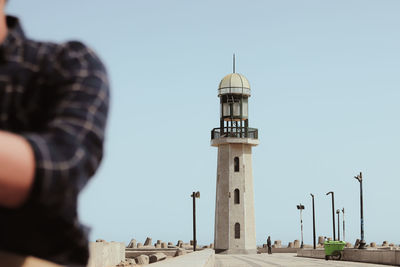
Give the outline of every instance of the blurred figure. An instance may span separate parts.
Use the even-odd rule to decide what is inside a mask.
[[[269,235],[267,239],[268,254],[272,254],[271,239]]]
[[[69,42],[61,44],[34,41],[26,37],[17,18],[5,15],[4,11],[6,0],[0,0],[0,167],[0,265],[6,261],[8,266],[17,266],[22,259],[42,258],[54,263],[70,266],[85,266],[88,260],[88,230],[79,223],[77,212],[77,199],[79,193],[99,166],[103,153],[104,132],[108,110],[109,93],[108,82],[104,66],[95,54],[80,42]],[[13,255],[21,255],[15,257],[15,265],[9,262]]]

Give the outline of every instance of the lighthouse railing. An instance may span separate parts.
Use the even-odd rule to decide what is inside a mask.
[[[220,128],[214,128],[211,132],[211,140],[225,137],[238,138],[247,138],[258,139],[258,129],[253,128],[239,127],[224,127],[222,132]]]

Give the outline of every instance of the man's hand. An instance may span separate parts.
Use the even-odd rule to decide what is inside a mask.
[[[0,131],[0,206],[11,208],[16,208],[22,205],[29,195],[34,180],[35,168],[35,163],[34,154],[31,146],[26,139],[18,135],[8,132]]]

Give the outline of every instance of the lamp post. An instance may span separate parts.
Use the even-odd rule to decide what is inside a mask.
[[[360,212],[361,234],[361,239],[359,247],[359,249],[364,249],[366,244],[366,243],[364,239],[364,225],[363,208],[363,198],[362,181],[363,181],[362,176],[362,172],[360,172],[360,174],[356,176],[353,177],[358,180],[360,184]]]
[[[196,251],[197,240],[196,239],[196,211],[195,200],[196,198],[200,198],[200,193],[199,191],[197,192],[193,192],[191,196],[193,199],[193,251]]]
[[[310,194],[312,198],[312,202],[313,218],[313,249],[316,249],[316,238],[315,223],[315,214],[314,199],[314,195],[310,193]]]
[[[345,236],[345,210],[343,206],[342,211],[343,225],[343,241],[347,242],[346,241]]]
[[[331,194],[332,198],[332,213],[333,229],[333,238],[334,242],[336,240],[335,231],[335,215],[334,200],[334,192],[331,191],[325,194],[327,195]]]
[[[340,209],[337,209],[336,211],[337,215],[338,219],[337,217],[338,222],[338,226],[337,224],[338,228],[338,241],[340,241]]]
[[[300,210],[300,214],[301,230],[301,248],[303,248],[303,227],[302,214],[302,210],[306,209],[305,208],[303,204],[302,206],[301,202],[300,205],[297,205],[297,209]]]

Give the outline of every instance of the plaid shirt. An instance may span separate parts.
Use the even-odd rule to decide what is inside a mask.
[[[7,38],[0,47],[0,130],[12,132],[25,137],[33,148],[36,164],[34,185],[29,198],[22,208],[14,209],[0,208],[0,249],[27,255],[32,255],[62,264],[86,264],[88,257],[87,229],[79,224],[77,217],[77,198],[79,193],[96,170],[100,163],[102,157],[104,133],[108,109],[109,93],[109,85],[104,67],[93,51],[78,42],[59,44],[32,41],[26,38],[16,18],[6,17],[9,30]]]

